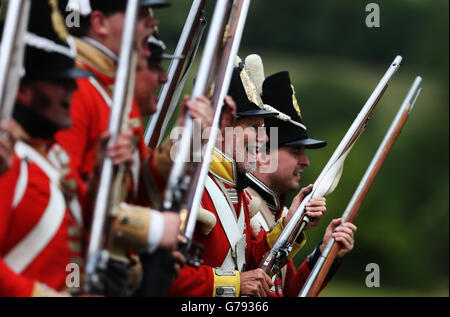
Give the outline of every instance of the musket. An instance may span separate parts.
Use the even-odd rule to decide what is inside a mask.
[[[188,264],[195,267],[201,265],[200,251],[201,247],[193,242],[193,237],[201,200],[212,157],[212,153],[218,136],[220,117],[225,97],[228,91],[235,60],[239,47],[248,11],[250,0],[234,0],[232,7],[230,0],[218,0],[215,7],[198,72],[191,96],[192,100],[201,95],[207,95],[210,88],[214,86],[211,101],[214,117],[208,141],[202,144],[200,149],[192,153],[194,158],[203,155],[201,162],[190,162],[191,147],[194,125],[194,121],[188,111],[185,117],[185,124],[176,157],[169,178],[162,209],[166,211],[179,211],[181,220],[179,232],[179,250],[185,257]],[[158,290],[144,293],[145,296],[164,296],[173,279],[173,272],[171,268],[161,269],[161,263],[171,263],[167,260],[168,254],[158,250],[156,255],[148,263],[155,272],[162,272],[157,276],[152,278],[150,269],[147,284],[158,282]],[[164,275],[171,277],[164,279],[160,275]]]
[[[14,1],[9,1],[1,42],[0,55],[0,121],[9,119],[12,115],[18,89],[22,72],[25,48],[25,35],[27,30],[31,5],[31,0],[16,0]]]
[[[124,166],[114,167],[112,160],[105,155],[102,166],[96,199],[94,207],[94,213],[87,254],[87,260],[85,272],[86,278],[84,289],[85,293],[101,292],[103,287],[99,274],[99,269],[104,269],[109,258],[112,241],[112,222],[116,209],[121,198],[120,193],[122,189]],[[114,142],[118,136],[123,130],[127,123],[133,95],[136,65],[137,53],[136,45],[134,44],[135,30],[140,0],[128,0],[127,4],[120,52],[113,93],[111,111],[109,121],[108,130],[111,136],[109,142]]]
[[[263,260],[260,266],[268,275],[272,276],[276,274],[286,262],[288,256],[292,250],[294,242],[309,222],[308,218],[305,214],[305,205],[314,197],[323,197],[332,192],[336,187],[342,174],[344,161],[355,143],[364,130],[369,119],[369,117],[386,90],[392,77],[399,68],[402,58],[401,56],[397,56],[392,63],[361,110],[345,135],[316,180],[310,193],[305,197],[280,235],[273,246]]]
[[[158,100],[156,113],[152,115],[147,125],[144,136],[146,144],[151,148],[156,148],[164,134],[167,122],[172,116],[180,97],[186,78],[197,52],[206,23],[203,12],[207,0],[194,0],[188,15],[175,51],[174,55],[183,57],[173,59],[168,69],[168,81],[161,88]],[[182,71],[186,63],[184,73]]]
[[[375,179],[385,161],[387,156],[407,121],[421,92],[421,88],[419,88],[422,78],[418,76],[411,87],[380,145],[370,164],[345,210],[342,216],[342,223],[349,222],[353,223],[363,202]],[[341,247],[340,243],[336,243],[335,239],[331,236],[322,254],[317,261],[302,289],[298,296],[301,297],[315,297],[319,292],[325,278]]]
[[[219,131],[219,122],[224,100],[228,90],[235,61],[239,47],[248,11],[250,0],[235,0],[232,6],[228,25],[225,32],[225,27],[212,26],[208,35],[204,54],[199,69],[195,85],[193,89],[192,98],[207,93],[212,79],[211,67],[216,49],[222,47],[221,56],[214,79],[214,92],[211,98],[214,116],[213,122],[208,140],[201,150],[203,154],[201,163],[185,164],[189,159],[194,122],[190,114],[186,114],[184,130],[179,149],[168,183],[163,204],[164,210],[179,210],[182,221],[180,232],[181,240],[185,241],[183,251],[191,260],[191,265],[199,265],[200,261],[196,258],[190,258],[189,255],[201,200],[212,157],[213,151]],[[230,1],[217,1],[215,13],[225,11]],[[214,44],[215,49],[207,47]],[[188,173],[185,172],[188,167]]]

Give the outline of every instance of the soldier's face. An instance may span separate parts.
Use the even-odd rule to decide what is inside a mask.
[[[140,8],[135,31],[135,43],[138,50],[138,69],[146,67],[146,61],[150,54],[147,41],[150,35],[152,35],[158,22],[155,18],[151,17],[146,9]],[[125,22],[125,12],[120,11],[104,17],[106,19],[105,24],[107,35],[105,43],[108,48],[118,56],[120,52],[122,35]]]
[[[38,80],[30,87],[31,91],[28,106],[38,113],[57,125],[61,129],[67,129],[72,125],[72,121],[70,111],[70,106],[73,94],[77,86],[74,80],[61,80],[57,81],[47,80]]]
[[[141,8],[139,12],[138,18],[136,26],[135,37],[135,41],[138,48],[138,58],[137,65],[138,69],[145,69],[147,66],[147,61],[151,54],[148,45],[148,39],[153,33],[154,35],[158,22],[158,21],[153,15],[149,13],[148,9]]]
[[[225,146],[224,144],[225,151],[228,155],[232,154],[232,156],[236,162],[237,168],[239,172],[244,173],[252,172],[256,169],[257,153],[259,147],[267,142],[268,138],[264,128],[264,121],[263,117],[256,117],[240,118],[236,121],[236,125],[231,129],[225,129]],[[232,145],[228,142],[232,140]]]
[[[157,93],[160,89],[162,84],[166,83],[168,79],[167,74],[165,70],[162,66],[160,61],[151,61],[148,63],[148,67],[138,70],[136,74],[135,93],[136,98],[142,115],[145,116],[150,115],[156,112],[156,108],[158,100]]]
[[[278,161],[279,163],[275,172],[268,175],[270,182],[270,187],[281,195],[297,190],[300,186],[301,175],[306,167],[310,165],[309,159],[305,153],[304,147],[282,147],[278,149]]]

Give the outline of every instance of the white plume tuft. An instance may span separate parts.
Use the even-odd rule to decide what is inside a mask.
[[[263,83],[265,79],[264,68],[262,60],[260,56],[256,54],[252,54],[248,56],[247,56],[245,60],[245,64],[248,71],[251,77],[255,84],[259,94],[261,95],[262,93],[262,89]]]

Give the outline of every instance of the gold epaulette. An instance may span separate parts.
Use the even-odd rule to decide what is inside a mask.
[[[77,50],[77,58],[78,62],[84,63],[90,67],[97,70],[102,73],[110,77],[115,77],[116,70],[117,66],[115,61],[112,58],[84,40],[74,37],[75,42]]]

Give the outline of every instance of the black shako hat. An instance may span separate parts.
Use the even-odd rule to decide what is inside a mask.
[[[277,118],[265,118],[266,131],[270,141],[271,135],[271,127],[278,127],[278,147],[287,146],[303,146],[306,148],[314,149],[324,147],[327,142],[308,138],[307,129],[302,119],[301,113],[289,75],[288,71],[282,71],[266,78],[263,83],[262,92],[262,98],[264,103],[270,105],[283,114]]]
[[[122,11],[126,10],[127,0],[90,0],[91,7],[93,11],[98,10],[107,13],[107,12]],[[140,2],[142,7],[161,8],[166,7],[171,5],[163,0],[141,0]]]
[[[64,7],[71,11],[79,11],[83,16],[87,16],[93,11],[101,11],[105,13],[111,13],[119,11],[125,11],[127,4],[127,0],[64,0]],[[141,7],[158,8],[162,8],[170,6],[170,3],[164,0],[140,0]]]
[[[232,97],[236,104],[236,118],[255,116],[275,116],[278,114],[263,109],[263,104],[254,84],[244,66],[244,63],[240,62],[238,67],[234,67],[228,93]]]
[[[28,29],[25,39],[26,44],[24,65],[25,71],[24,78],[34,78],[60,80],[67,79],[75,79],[81,77],[88,77],[92,75],[90,72],[75,67],[76,49],[72,39],[69,35],[65,26],[63,18],[59,9],[57,0],[35,0],[31,2],[31,8]]]
[[[158,34],[154,34],[149,37],[148,42],[148,46],[151,52],[151,56],[147,59],[150,61],[159,61],[165,59],[165,60],[174,59],[179,59],[184,57],[180,56],[170,55],[165,53],[166,47],[165,43],[159,38]]]

